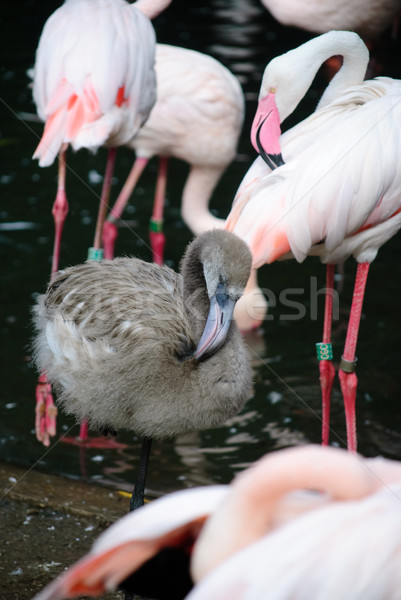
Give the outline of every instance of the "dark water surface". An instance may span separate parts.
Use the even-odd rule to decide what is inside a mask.
[[[119,432],[118,439],[125,447],[118,449],[83,448],[56,440],[47,451],[36,440],[34,433],[34,393],[37,375],[30,359],[30,308],[37,293],[44,292],[49,275],[53,238],[53,223],[50,210],[55,196],[57,166],[41,169],[31,158],[43,128],[29,116],[35,113],[26,72],[32,65],[37,41],[46,19],[59,2],[25,0],[4,6],[1,22],[2,64],[1,71],[0,210],[1,306],[0,459],[72,477],[84,477],[130,490],[136,469],[140,440],[128,432]],[[276,301],[261,331],[247,337],[252,352],[255,375],[255,394],[240,415],[221,428],[154,443],[148,489],[157,494],[192,485],[230,481],[235,472],[271,450],[290,445],[320,441],[320,390],[314,344],[322,338],[323,298],[316,291],[324,286],[325,268],[316,260],[310,259],[300,266],[292,260],[260,269],[260,284]],[[216,215],[226,217],[239,184],[255,155],[248,139],[263,67],[273,57],[304,42],[312,36],[296,29],[280,27],[256,0],[211,0],[207,2],[174,0],[172,6],[154,22],[159,41],[203,51],[219,59],[240,78],[247,100],[246,121],[237,159],[226,172],[213,197],[212,207]],[[399,235],[382,248],[370,271],[358,346],[358,375],[357,420],[360,452],[367,455],[383,455],[401,460],[401,415],[399,410],[401,375],[400,347],[401,243]],[[69,155],[67,190],[70,206],[62,247],[61,266],[82,262],[92,241],[106,153],[101,150],[95,157],[84,151]],[[129,226],[120,230],[117,252],[133,254],[150,261],[147,230],[157,164],[154,160],[142,179],[126,216]],[[165,255],[169,265],[176,269],[185,245],[192,237],[180,218],[180,198],[187,171],[187,165],[172,160],[168,186],[165,225],[167,240]],[[338,360],[343,348],[356,264],[351,258],[345,265],[340,298],[340,319],[334,323],[334,352]],[[387,40],[377,50],[375,67],[381,74],[399,77],[399,43]],[[331,442],[345,446],[345,431],[343,407],[337,379],[333,395]],[[129,171],[134,155],[127,149],[118,150],[113,200]],[[325,82],[321,74],[296,114],[287,127],[312,111]],[[279,300],[281,290],[292,288],[291,298],[303,304],[305,315],[301,319]],[[59,434],[69,430],[75,423],[60,413]],[[68,435],[78,434],[78,425]]]

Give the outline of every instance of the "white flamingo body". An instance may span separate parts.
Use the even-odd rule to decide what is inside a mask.
[[[401,116],[400,100],[401,94],[401,82],[387,78],[378,78],[350,89],[336,101],[321,109],[282,136],[283,154],[287,164],[271,172],[261,158],[257,159],[241,185],[227,221],[227,227],[245,240],[252,248],[255,268],[280,258],[294,257],[301,263],[309,253],[320,255],[323,262],[342,262],[352,254],[358,262],[372,262],[382,244],[392,237],[401,225],[399,210],[401,206],[401,170],[397,166],[401,151],[396,125]]]
[[[209,202],[214,189],[225,170],[235,157],[244,117],[244,99],[241,87],[235,76],[219,62],[210,56],[188,49],[162,44],[156,44],[156,56],[157,100],[146,123],[127,145],[136,151],[137,160],[132,171],[133,175],[138,164],[142,165],[138,173],[129,178],[111,212],[112,220],[119,218],[147,161],[155,155],[165,160],[172,157],[185,161],[191,166],[182,195],[181,208],[183,219],[192,232],[197,235],[209,229],[222,226],[223,222],[209,212]],[[162,219],[165,186],[164,182],[163,189],[159,190],[155,199],[154,216],[158,221]],[[107,239],[104,241],[107,256]]]
[[[284,25],[297,27],[317,33],[322,33],[332,30],[348,30],[357,32],[365,38],[370,39],[377,36],[392,24],[393,20],[401,9],[400,0],[336,0],[310,0],[304,3],[297,0],[261,0],[265,6],[278,21]]]
[[[319,38],[314,38],[302,47],[304,65],[302,70],[303,78],[298,78],[296,68],[299,60],[299,49],[291,50],[284,54],[273,59],[267,66],[264,74],[259,97],[259,106],[251,131],[251,139],[256,149],[261,153],[255,142],[256,130],[261,121],[271,112],[277,115],[278,122],[273,126],[273,130],[278,136],[280,132],[279,124],[289,116],[311,84],[320,63],[331,56],[333,52],[331,48],[323,48]],[[344,61],[341,69],[333,78],[323,94],[313,115],[283,134],[280,139],[280,144],[275,140],[270,128],[271,116],[267,117],[268,128],[266,140],[267,145],[273,143],[269,149],[274,155],[282,146],[285,160],[289,161],[305,150],[313,140],[320,128],[333,113],[329,111],[322,116],[320,109],[329,105],[349,88],[362,82],[368,65],[369,55],[365,46],[357,35],[346,31],[342,46],[338,44],[336,32],[332,32],[325,37],[331,37],[337,46],[336,51],[344,53]],[[256,270],[253,270],[244,295],[236,309],[236,318],[242,329],[246,330],[255,328],[263,321],[266,311],[266,302],[259,303],[263,295],[258,287]],[[235,197],[227,226],[232,227],[242,210],[259,187],[262,181],[272,170],[262,158],[258,157],[248,171],[240,185]],[[269,110],[260,107],[266,94],[273,89],[279,90],[284,87],[286,92],[281,99],[279,93],[274,94],[277,107],[269,105]],[[255,296],[259,311],[253,308]],[[291,86],[289,90],[288,81],[291,76]],[[266,209],[264,204],[262,214]]]
[[[162,44],[156,44],[156,54],[157,100],[146,123],[136,137],[129,145],[134,148],[138,156],[149,158],[156,155],[173,156],[194,165],[227,165],[234,159],[244,116],[244,99],[240,84],[234,75],[219,62],[210,56],[193,50]]]
[[[114,146],[119,145],[129,140],[145,121],[155,101],[154,47],[155,35],[150,21],[134,5],[130,5],[124,0],[67,0],[64,4],[51,15],[44,27],[37,50],[34,70],[33,95],[39,115],[46,123],[44,134],[34,156],[42,167],[51,165],[64,143],[71,144],[75,151],[83,147],[96,151],[101,145]]]

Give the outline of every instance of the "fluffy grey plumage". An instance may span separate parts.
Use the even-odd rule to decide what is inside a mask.
[[[215,230],[201,235],[189,245],[181,265],[181,275],[165,266],[161,267],[135,258],[122,258],[101,262],[90,261],[59,272],[44,295],[39,297],[35,310],[35,358],[39,372],[44,372],[57,391],[58,399],[65,411],[99,428],[130,429],[145,437],[168,437],[194,430],[202,430],[216,426],[237,413],[251,395],[252,377],[248,352],[234,321],[230,324],[224,344],[212,354],[198,361],[192,356],[204,331],[212,297],[223,287],[234,304],[242,293],[250,273],[251,255],[246,245],[235,235],[225,231]]]

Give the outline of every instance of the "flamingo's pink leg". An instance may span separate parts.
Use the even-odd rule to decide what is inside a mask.
[[[163,217],[165,197],[167,177],[168,157],[160,157],[157,182],[152,216],[150,222],[150,239],[153,256],[153,261],[159,265],[162,265],[164,261],[165,236],[163,232]]]
[[[80,427],[79,440],[82,441],[86,441],[88,438],[88,422],[85,420],[81,422]]]
[[[56,434],[56,423],[57,409],[54,403],[52,395],[51,386],[47,381],[45,373],[41,373],[35,392],[36,399],[35,422],[36,438],[46,446],[50,446],[50,438]],[[66,153],[68,144],[63,144],[59,153],[58,170],[58,184],[56,197],[52,209],[55,227],[55,234],[52,261],[51,274],[51,280],[58,270],[59,262],[61,238],[64,224],[69,208],[65,190],[66,172]]]
[[[58,183],[57,194],[52,209],[55,227],[55,235],[52,261],[51,276],[53,277],[58,270],[60,250],[61,237],[65,219],[69,209],[65,190],[66,164],[65,158],[66,156],[67,144],[63,144],[59,154],[58,173]]]
[[[331,263],[327,264],[326,277],[325,304],[324,326],[323,333],[323,342],[317,345],[322,396],[322,445],[328,445],[329,439],[330,407],[331,393],[335,374],[335,370],[332,361],[331,330],[332,328],[333,302],[334,274],[335,265]]]
[[[356,393],[358,380],[355,372],[356,360],[355,354],[366,284],[370,263],[359,263],[357,269],[353,298],[344,351],[340,364],[339,375],[344,402],[347,432],[347,441],[348,449],[352,452],[356,452],[357,444],[355,409]]]
[[[46,446],[50,446],[50,437],[53,437],[56,433],[56,421],[57,409],[54,404],[51,390],[51,386],[47,381],[45,374],[41,374],[36,389],[35,429],[37,439]]]
[[[142,173],[148,162],[148,159],[139,157],[135,161],[130,173],[103,227],[103,237],[104,257],[111,260],[114,256],[114,251],[115,241],[118,234],[115,222],[120,219],[126,205]]]
[[[114,168],[117,148],[109,148],[105,174],[99,206],[98,214],[95,233],[93,246],[94,250],[102,250],[102,240],[105,220],[108,208],[109,208],[109,202],[112,179]]]

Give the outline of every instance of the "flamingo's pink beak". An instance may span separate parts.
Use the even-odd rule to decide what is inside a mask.
[[[258,106],[251,130],[251,142],[255,149],[260,155],[272,170],[284,164],[281,152],[280,141],[281,132],[280,123],[280,116],[276,105],[274,92],[270,92],[268,95],[260,100]]]

